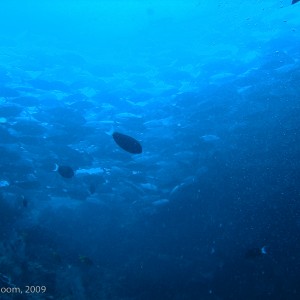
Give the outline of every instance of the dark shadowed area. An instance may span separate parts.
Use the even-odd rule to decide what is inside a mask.
[[[0,5],[0,299],[7,300],[200,300],[300,300],[300,47],[300,4],[295,1],[238,1],[78,0],[47,1],[11,0]]]

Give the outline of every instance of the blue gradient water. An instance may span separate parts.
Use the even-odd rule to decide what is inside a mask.
[[[74,1],[12,1],[0,2],[0,299],[123,300],[181,300],[300,299],[300,256],[300,118],[300,2],[291,6],[291,1],[150,1]],[[111,135],[115,130],[139,141],[144,151],[140,154],[131,154],[118,146]]]

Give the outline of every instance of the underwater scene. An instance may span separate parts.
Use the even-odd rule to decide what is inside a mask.
[[[211,1],[194,0],[0,0],[0,300],[280,300],[300,300],[300,0]]]

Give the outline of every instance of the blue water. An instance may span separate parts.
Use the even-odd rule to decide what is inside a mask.
[[[40,1],[13,0],[0,2],[0,290],[0,299],[123,300],[197,300],[300,299],[300,35],[300,2],[291,6],[291,0],[241,1],[176,1],[134,0]],[[132,154],[119,147],[112,137],[112,132],[120,132],[136,139],[143,146],[142,154]],[[66,174],[60,173],[60,166],[73,170]]]

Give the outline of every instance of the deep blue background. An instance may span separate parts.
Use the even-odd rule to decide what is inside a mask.
[[[290,1],[146,1],[13,1],[0,4],[0,287],[47,286],[46,294],[1,294],[0,299],[159,300],[300,299],[300,272],[300,160],[300,4],[290,5]],[[143,154],[135,155],[127,153],[116,145],[111,135],[114,130],[135,137],[143,146]],[[71,166],[77,174],[71,179],[63,178],[55,169],[55,164]],[[260,249],[265,246],[268,254],[260,254]]]

